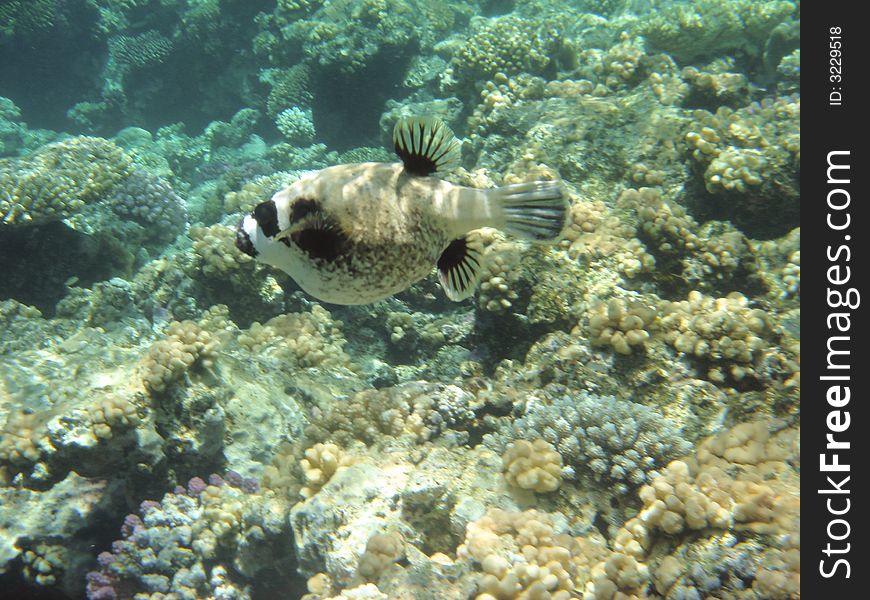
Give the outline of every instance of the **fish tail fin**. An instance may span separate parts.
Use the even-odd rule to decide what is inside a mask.
[[[568,212],[568,203],[559,181],[534,181],[503,186],[489,191],[490,201],[501,210],[503,221],[502,227],[506,232],[516,236],[534,241],[546,241],[558,238],[566,224]]]

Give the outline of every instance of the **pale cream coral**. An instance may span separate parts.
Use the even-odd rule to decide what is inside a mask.
[[[540,438],[533,441],[517,440],[509,445],[502,458],[505,477],[511,485],[541,493],[555,491],[561,484],[562,457],[551,444]]]
[[[799,478],[790,463],[798,458],[797,430],[785,429],[772,436],[770,421],[759,421],[738,425],[700,443],[696,456],[672,462],[638,493],[644,505],[638,516],[627,521],[615,536],[614,545],[616,550],[639,559],[645,557],[657,530],[673,536],[686,530],[721,529],[743,530],[790,539],[799,531]]]
[[[269,352],[281,357],[289,358],[301,367],[323,367],[338,366],[351,367],[350,359],[343,349],[345,341],[340,328],[342,323],[333,319],[328,311],[319,305],[314,305],[310,312],[284,314],[273,318],[264,324],[254,323],[237,337],[239,344],[256,353]]]
[[[656,307],[637,300],[630,301],[620,298],[612,298],[607,302],[598,304],[589,311],[589,324],[590,340],[594,345],[611,346],[618,353],[628,355],[635,349],[642,350],[650,336],[649,332],[657,319]]]
[[[264,467],[261,483],[262,489],[271,490],[284,499],[296,499],[299,494],[301,475],[298,474],[299,459],[292,444],[286,442],[281,444],[269,464]]]
[[[192,530],[193,541],[191,547],[203,558],[212,559],[216,556],[219,546],[233,546],[237,541],[241,528],[245,506],[244,501],[245,492],[229,485],[209,485],[199,494],[203,518],[196,520]]]
[[[693,290],[689,294],[687,300],[665,304],[659,321],[664,341],[680,352],[726,363],[729,375],[738,381],[754,373],[753,361],[766,346],[765,337],[769,331],[767,314],[762,309],[750,308],[748,299],[740,293],[734,292],[723,298],[714,298]],[[708,374],[715,381],[724,381],[725,375],[720,368],[713,367]]]
[[[338,469],[351,463],[350,457],[346,456],[337,445],[330,443],[318,443],[304,451],[304,457],[300,462],[305,484],[300,491],[300,495],[304,498],[309,498],[315,494],[328,482]]]
[[[645,591],[649,581],[649,571],[647,565],[640,562],[634,557],[616,552],[610,554],[605,560],[593,567],[590,580],[586,585],[582,600],[638,600],[647,598]]]
[[[133,427],[139,422],[138,408],[129,398],[121,395],[112,395],[102,399],[99,403],[94,404],[88,408],[88,415],[94,435],[99,439],[109,439],[115,432]]]
[[[141,364],[142,378],[146,388],[153,392],[160,392],[166,389],[168,385],[182,377],[186,371],[196,364],[209,367],[218,348],[218,342],[195,322],[187,320],[180,322],[172,322],[167,329],[165,338],[153,343]]]
[[[0,433],[0,463],[6,463],[12,465],[21,465],[35,462],[39,460],[41,452],[37,444],[40,439],[46,435],[45,430],[46,417],[38,412],[17,411],[9,413]]]
[[[684,137],[693,158],[706,167],[704,178],[707,189],[712,193],[723,191],[742,193],[759,190],[763,185],[793,196],[791,186],[786,181],[800,161],[800,98],[796,97],[780,97],[773,101],[751,105],[736,111],[723,106],[713,114],[697,110],[692,128]],[[730,84],[740,86],[740,76],[734,75]],[[689,76],[693,76],[694,71],[688,70]]]
[[[574,597],[575,582],[574,577],[578,568],[572,557],[582,554],[576,540],[570,536],[557,533],[550,515],[539,511],[509,512],[491,508],[481,519],[468,524],[464,543],[456,551],[460,558],[471,558],[479,563],[483,572],[479,580],[477,600],[568,600]]]
[[[360,558],[358,568],[359,575],[369,581],[376,581],[387,568],[404,557],[405,553],[405,544],[401,535],[395,532],[389,532],[375,534],[368,539],[365,551]]]
[[[249,256],[238,251],[235,246],[235,233],[231,228],[220,224],[216,224],[206,227],[197,226],[189,228],[188,235],[193,241],[192,247],[196,260],[197,268],[201,269],[205,274],[215,276],[222,276],[233,271],[243,264],[248,263],[253,259]]]
[[[22,553],[23,566],[22,571],[24,578],[34,584],[41,586],[53,586],[64,573],[69,561],[70,550],[62,545],[39,542],[32,548],[27,550]]]
[[[518,297],[515,285],[521,275],[519,268],[520,254],[513,242],[501,240],[493,243],[487,248],[479,284],[478,303],[480,307],[487,311],[496,313],[509,311]]]

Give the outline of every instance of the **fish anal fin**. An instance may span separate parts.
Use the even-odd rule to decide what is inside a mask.
[[[452,241],[442,253],[437,263],[439,280],[448,298],[453,301],[460,301],[470,297],[473,293],[480,276],[482,261],[482,252],[477,245],[469,242],[467,237],[461,237]]]

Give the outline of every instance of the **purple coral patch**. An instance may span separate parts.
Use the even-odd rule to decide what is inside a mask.
[[[193,497],[197,497],[206,489],[207,485],[204,480],[199,477],[194,477],[189,480],[187,488],[187,492],[189,496]]]

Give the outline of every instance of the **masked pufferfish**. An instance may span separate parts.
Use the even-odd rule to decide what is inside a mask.
[[[481,249],[468,240],[468,232],[488,226],[535,242],[557,239],[566,224],[568,206],[559,181],[538,181],[508,185],[492,189],[475,189],[460,186],[429,176],[458,163],[459,145],[451,130],[435,117],[409,117],[396,123],[393,138],[400,164],[372,162],[339,165],[308,173],[264,202],[243,219],[236,232],[236,245],[241,251],[290,275],[304,291],[323,301],[343,305],[365,304],[383,299],[404,290],[430,273],[433,264],[437,265],[439,280],[448,298],[457,302],[472,295],[481,272]]]

